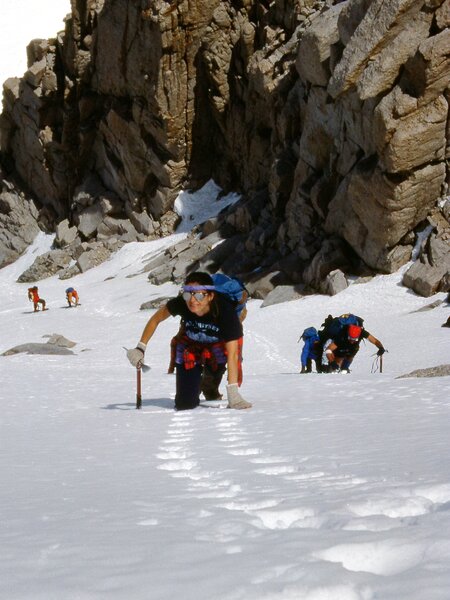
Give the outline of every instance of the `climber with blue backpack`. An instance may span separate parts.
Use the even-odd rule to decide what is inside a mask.
[[[203,371],[206,367],[222,375],[226,369],[228,383],[226,387],[228,408],[239,409],[249,409],[253,405],[243,398],[239,390],[239,341],[242,337],[242,325],[232,303],[222,294],[217,292],[212,278],[208,273],[195,272],[188,275],[179,295],[171,299],[154,313],[147,323],[136,347],[127,351],[127,357],[130,363],[139,370],[142,366],[147,345],[160,323],[172,316],[180,316],[184,326],[177,336],[175,352],[176,385],[175,410],[189,410],[199,406]]]
[[[247,314],[246,302],[247,302],[249,295],[244,285],[238,278],[229,276],[222,273],[211,274],[215,290],[219,294],[223,296],[232,303],[241,325]],[[206,366],[203,371],[201,386],[201,390],[206,401],[212,404],[222,401],[222,395],[219,389],[224,372],[215,371]],[[238,381],[240,386],[243,378],[242,365],[243,335],[238,341],[239,365],[239,374]]]
[[[377,356],[381,357],[386,351],[382,343],[363,327],[363,319],[355,315],[349,313],[334,318],[329,321],[324,329],[323,334],[325,341],[324,345],[323,362],[324,370],[333,373],[349,373],[351,365],[360,348],[361,341],[366,339],[378,348]]]
[[[241,324],[247,315],[246,303],[248,298],[248,293],[244,285],[238,278],[229,276],[221,273],[217,273],[210,276],[213,282],[214,290],[232,304]],[[203,370],[201,384],[201,392],[203,393],[204,399],[212,405],[222,400],[222,395],[219,390],[224,371],[220,369],[211,369],[209,365],[205,364]],[[170,346],[171,356],[168,371],[169,375],[175,371],[176,349],[178,341],[184,334],[184,324],[182,320],[178,333],[172,338]],[[243,336],[238,339],[239,366],[238,383],[241,384],[243,379],[242,370],[242,358]]]
[[[300,339],[304,341],[304,345],[302,349],[300,360],[301,360],[301,374],[310,373],[312,372],[312,361],[314,361],[316,366],[316,370],[318,373],[322,373],[321,358],[322,350],[319,335],[317,329],[313,327],[308,327],[303,332]]]
[[[68,305],[68,307],[78,306],[79,304],[79,299],[78,292],[72,287],[68,287],[65,292],[66,294],[66,298]]]

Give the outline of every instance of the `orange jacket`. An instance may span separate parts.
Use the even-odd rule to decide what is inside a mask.
[[[29,299],[36,303],[40,300],[37,288],[36,289],[30,288],[28,291],[28,295]]]

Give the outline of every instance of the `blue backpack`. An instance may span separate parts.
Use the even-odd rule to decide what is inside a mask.
[[[318,332],[316,328],[312,327],[307,327],[303,332],[301,336],[301,337],[305,342],[307,339],[314,338],[319,339]]]
[[[240,315],[246,304],[248,296],[248,293],[243,283],[235,277],[231,277],[221,273],[217,273],[212,275],[211,275],[215,289],[218,292],[229,298],[235,305],[237,314]]]
[[[324,332],[324,337],[333,339],[339,336],[346,326],[351,325],[356,325],[362,328],[364,320],[360,317],[350,313],[347,313],[335,318],[325,327]]]

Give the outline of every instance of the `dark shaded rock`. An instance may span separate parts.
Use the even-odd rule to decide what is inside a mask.
[[[14,186],[3,180],[1,188],[3,189],[0,194],[0,268],[14,262],[26,249],[40,231],[38,223],[39,213],[34,202],[26,198],[17,191]]]

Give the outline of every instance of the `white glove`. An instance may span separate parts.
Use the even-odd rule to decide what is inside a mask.
[[[127,357],[132,366],[136,367],[140,367],[142,365],[146,348],[146,344],[139,342],[136,347],[137,348],[127,350]]]
[[[226,385],[228,405],[228,408],[237,409],[247,409],[252,407],[252,404],[243,399],[239,392],[237,383],[233,384]]]

